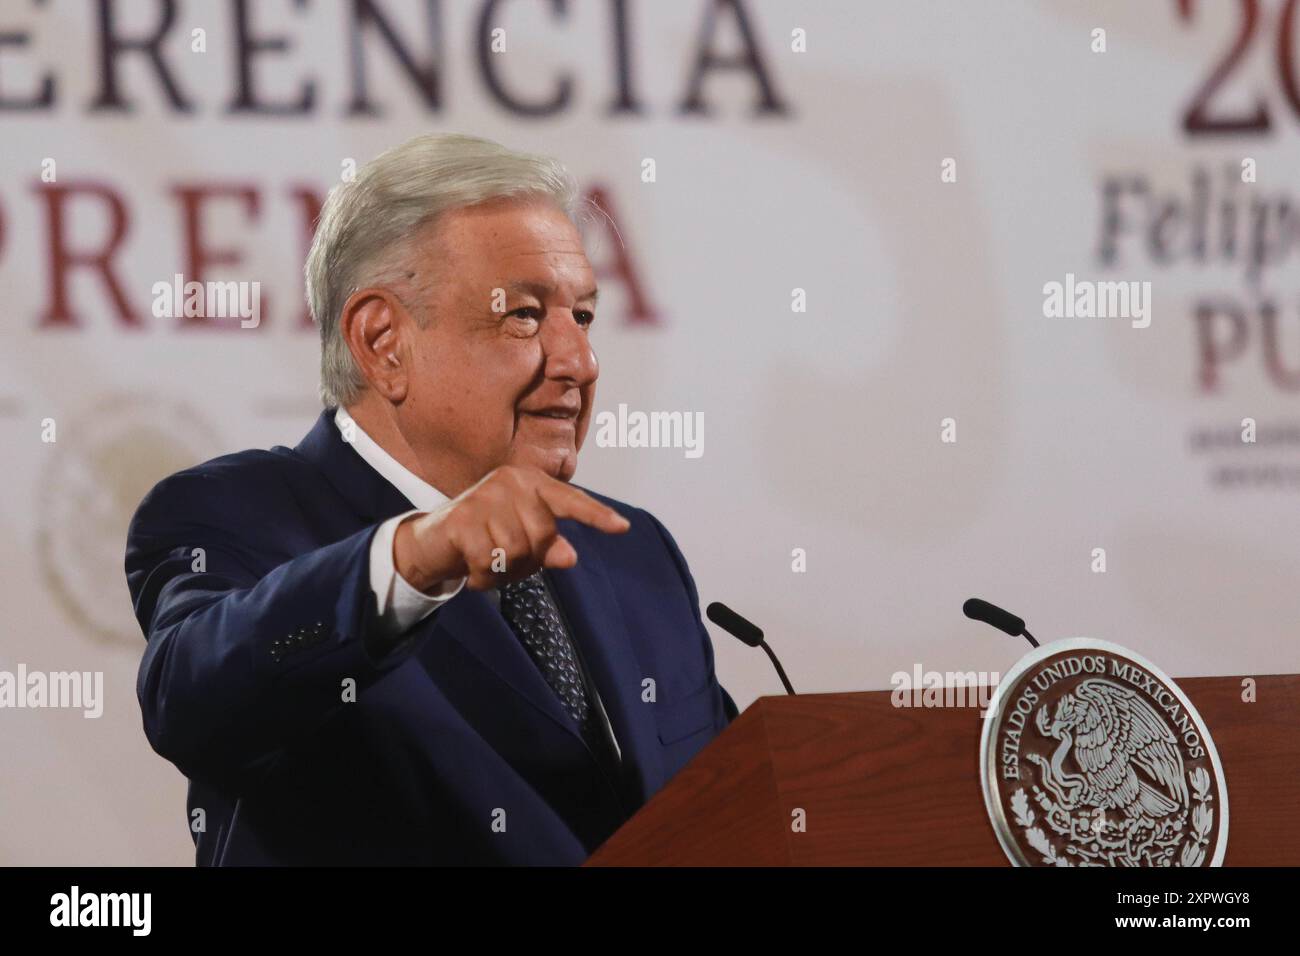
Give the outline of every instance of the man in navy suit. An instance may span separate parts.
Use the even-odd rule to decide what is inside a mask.
[[[736,706],[715,677],[713,653],[687,564],[665,527],[643,510],[570,485],[590,417],[598,369],[589,338],[598,292],[577,228],[577,189],[562,165],[470,137],[431,134],[386,152],[330,192],[306,268],[308,298],[321,333],[322,416],[299,445],[229,454],[165,478],[142,501],[129,530],[125,571],[147,645],[137,683],[145,730],[152,747],[190,778],[190,823],[200,864],[578,864],[736,717]]]

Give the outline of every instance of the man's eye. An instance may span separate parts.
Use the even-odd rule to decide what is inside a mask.
[[[589,326],[593,323],[595,317],[593,312],[586,310],[580,310],[574,313],[576,322],[585,327]]]
[[[513,311],[509,314],[523,319],[536,321],[540,319],[540,313],[538,309],[531,307],[524,307]]]

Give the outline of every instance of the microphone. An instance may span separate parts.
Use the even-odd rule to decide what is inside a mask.
[[[1007,611],[981,599],[971,597],[963,605],[963,612],[968,618],[988,624],[1014,637],[1024,636],[1034,648],[1039,647],[1039,642],[1026,630],[1024,620]]]
[[[771,660],[788,694],[796,695],[793,688],[776,656],[765,641],[762,630],[751,622],[719,602],[712,602],[706,609],[706,615],[711,621],[747,645],[753,647],[762,647]]]

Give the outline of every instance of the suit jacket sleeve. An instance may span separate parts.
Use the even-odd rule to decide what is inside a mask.
[[[407,657],[418,642],[406,640],[393,652],[378,618],[369,577],[369,550],[377,524],[326,546],[295,555],[286,551],[284,521],[293,501],[221,471],[190,470],[164,480],[141,502],[128,533],[126,571],[136,616],[148,641],[136,684],[146,734],[154,749],[190,777],[245,789],[273,765],[284,750],[344,706],[350,685],[357,694]]]
[[[674,562],[688,592],[696,628],[708,666],[711,680],[717,692],[719,709],[722,716],[720,726],[724,727],[738,716],[738,709],[731,696],[719,683],[716,676],[712,642],[702,620],[697,589],[684,557],[675,541],[664,525],[648,512],[642,511],[649,519],[658,532]]]

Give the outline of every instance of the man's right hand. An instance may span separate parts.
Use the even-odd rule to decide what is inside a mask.
[[[577,563],[577,554],[570,542],[557,532],[556,520],[568,517],[608,533],[624,533],[631,527],[626,518],[578,489],[535,468],[503,465],[435,511],[413,516],[399,524],[394,539],[394,563],[399,574],[414,587],[425,592],[442,582],[466,577],[469,589],[483,590],[526,577],[540,568],[569,568]]]

